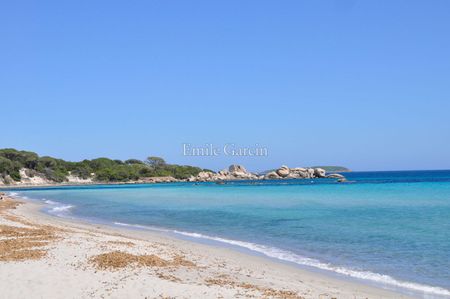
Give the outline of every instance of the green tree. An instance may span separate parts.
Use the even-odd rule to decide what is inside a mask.
[[[136,159],[128,159],[127,161],[126,159],[124,163],[129,165],[136,164],[144,164],[144,162],[140,160]]]
[[[90,161],[90,165],[94,172],[101,169],[110,168],[114,167],[116,164],[117,163],[112,160],[107,158],[98,158]]]
[[[159,167],[167,165],[164,159],[160,157],[151,156],[147,158],[146,163],[151,166],[156,168]]]
[[[28,172],[31,174],[44,176],[48,179],[57,182],[61,182],[66,181],[69,171],[72,175],[87,179],[88,178],[95,174],[94,180],[112,182],[116,181],[118,182],[136,180],[145,177],[172,176],[179,179],[185,179],[192,175],[196,175],[202,170],[197,167],[167,164],[163,158],[152,156],[147,158],[145,162],[135,159],[129,159],[124,161],[105,158],[99,158],[91,160],[85,160],[78,162],[67,161],[47,156],[39,157],[36,153],[27,151],[20,151],[10,148],[6,149],[0,149],[0,175],[4,178],[11,178],[18,181],[21,179],[20,174],[20,169],[33,170]]]
[[[0,156],[0,174],[3,178],[9,175],[13,180],[20,181],[21,178],[19,170],[22,168],[20,163],[16,161],[12,161],[9,159],[2,156]]]
[[[0,155],[0,173],[5,174],[10,174],[8,173],[14,169],[14,165],[12,161],[4,157],[1,157]]]
[[[38,157],[37,153],[26,151],[20,151],[13,149],[1,149],[0,152],[0,157],[3,157],[15,162],[19,163],[21,168],[24,167],[34,169],[37,163]]]

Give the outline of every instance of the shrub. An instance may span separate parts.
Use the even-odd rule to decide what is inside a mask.
[[[70,170],[72,175],[80,177],[85,179],[91,177],[91,173],[95,173],[95,179],[99,181],[105,181],[107,182],[137,180],[144,177],[149,177],[172,176],[178,179],[185,179],[191,176],[196,176],[202,169],[196,167],[167,164],[163,158],[151,156],[144,162],[137,159],[129,159],[124,161],[105,158],[99,158],[91,160],[85,160],[78,162],[72,162],[47,156],[43,157],[39,157],[36,153],[25,151],[18,151],[14,149],[0,149],[0,175],[5,178],[9,176],[13,179],[18,181],[21,179],[19,170],[23,168],[33,170],[29,173],[41,173],[49,180],[57,182],[62,182],[67,180],[67,176]]]

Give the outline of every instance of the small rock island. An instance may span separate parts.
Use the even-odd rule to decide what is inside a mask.
[[[277,169],[264,174],[258,174],[247,171],[243,165],[232,165],[227,169],[222,170],[216,173],[209,171],[202,171],[196,176],[192,176],[186,180],[192,182],[228,181],[239,180],[265,180],[288,179],[302,179],[325,178],[336,179],[341,182],[346,181],[346,179],[342,174],[336,173],[327,174],[325,170],[321,168],[303,168],[299,167],[295,168],[290,168],[284,165]]]

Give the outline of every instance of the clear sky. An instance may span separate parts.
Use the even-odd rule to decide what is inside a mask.
[[[218,170],[233,162],[241,163],[251,170],[265,170],[285,164],[290,166],[327,165],[344,165],[356,170],[427,169],[450,169],[450,0],[418,1],[409,0],[249,1],[111,1],[3,1],[0,6],[0,148],[11,147],[72,160],[105,156],[121,159],[158,155],[173,163],[192,164]],[[184,157],[182,143],[197,145],[211,143],[219,147],[231,142],[243,147],[259,144],[268,148],[268,157]]]

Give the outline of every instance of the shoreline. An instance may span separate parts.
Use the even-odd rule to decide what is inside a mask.
[[[8,184],[0,179],[0,190],[50,187],[104,185],[122,185],[145,184],[172,183],[180,183],[184,182],[191,183],[209,182],[222,184],[227,182],[244,181],[283,180],[298,179],[302,180],[309,179],[335,179],[339,182],[346,181],[345,177],[337,171],[332,171],[328,175],[324,169],[315,167],[313,168],[289,168],[285,166],[265,174],[252,173],[248,171],[241,165],[232,165],[227,169],[218,172],[214,172],[207,170],[200,171],[196,176],[192,175],[187,178],[176,178],[172,176],[143,177],[136,180],[112,181],[99,181],[94,179],[94,177],[87,178],[74,177],[69,174],[64,182],[56,182],[42,177],[42,175],[28,176],[26,167],[20,170],[21,180],[12,184]]]
[[[7,185],[0,185],[0,190],[5,191],[25,189],[32,188],[38,188],[61,187],[69,187],[86,186],[90,186],[113,185],[111,186],[118,185],[127,185],[150,184],[161,184],[180,183],[187,182],[180,179],[180,181],[168,182],[145,182],[139,181],[117,182],[100,182],[78,183],[64,183],[42,184],[29,184]]]
[[[411,298],[406,295],[365,284],[339,278],[313,271],[306,270],[268,258],[244,253],[231,248],[185,240],[162,233],[121,228],[104,224],[92,224],[79,219],[68,219],[49,215],[41,211],[42,204],[22,200],[23,204],[13,211],[16,216],[22,217],[34,223],[56,227],[66,230],[81,230],[85,233],[98,234],[104,236],[114,236],[124,242],[160,244],[160,246],[170,248],[170,251],[176,251],[183,252],[187,259],[206,265],[207,270],[196,270],[183,280],[190,280],[192,275],[199,276],[201,272],[208,272],[214,269],[220,269],[219,273],[208,273],[203,276],[212,277],[232,277],[231,281],[219,280],[212,284],[205,280],[194,279],[196,285],[203,283],[208,295],[200,295],[185,283],[170,281],[174,285],[170,287],[171,296],[179,297],[186,292],[192,292],[189,296],[197,296],[217,298],[219,293],[228,298],[246,290],[244,297],[249,297],[263,290],[273,295],[264,298],[398,298]],[[13,265],[9,264],[9,270],[5,273],[17,272]],[[158,292],[162,294],[170,289],[162,287],[152,295]],[[272,290],[277,290],[286,296],[275,296]],[[131,270],[127,268],[119,271],[124,275]],[[141,279],[141,283],[146,282],[150,277]],[[110,250],[114,247],[106,246],[105,250]],[[88,275],[82,271],[78,275]],[[236,294],[229,297],[231,291]],[[139,297],[144,294],[135,294]],[[87,286],[80,285],[82,289]],[[15,298],[12,293],[10,298]],[[143,270],[137,268],[138,272]],[[6,282],[2,280],[1,285]],[[243,285],[248,284],[247,288]]]

